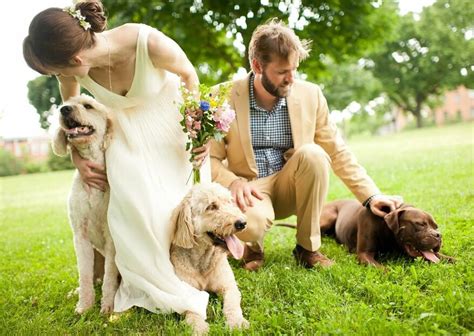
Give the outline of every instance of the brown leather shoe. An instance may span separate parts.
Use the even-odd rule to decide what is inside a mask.
[[[249,248],[250,247],[246,244],[245,243],[244,249],[244,253],[242,259],[244,263],[242,267],[247,270],[250,271],[256,271],[262,267],[264,262],[264,253],[259,251],[255,251]]]
[[[317,265],[324,267],[331,267],[335,262],[328,258],[318,251],[309,251],[305,249],[299,245],[296,245],[295,249],[293,250],[293,254],[298,264],[306,268],[312,268]]]

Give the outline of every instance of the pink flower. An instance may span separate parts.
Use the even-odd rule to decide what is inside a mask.
[[[197,131],[193,130],[189,130],[189,136],[192,140],[193,139],[197,138]]]
[[[189,132],[192,128],[194,119],[189,115],[187,115],[185,119],[185,122],[186,128]]]
[[[235,118],[235,111],[227,104],[225,105],[217,108],[217,109],[213,116],[213,120],[216,122],[216,126],[219,131],[224,132],[228,132],[231,124]]]
[[[193,128],[193,129],[197,131],[201,130],[201,122],[199,121],[194,121]]]
[[[201,119],[203,115],[203,111],[202,110],[198,108],[199,109],[191,108],[187,108],[185,111],[185,113],[186,115],[196,119]]]

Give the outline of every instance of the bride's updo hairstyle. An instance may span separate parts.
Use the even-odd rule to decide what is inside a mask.
[[[80,1],[70,7],[65,9],[59,8],[49,8],[37,14],[30,23],[28,36],[24,39],[23,46],[23,53],[25,60],[30,67],[41,74],[48,74],[48,68],[53,67],[63,67],[72,66],[71,60],[80,50],[91,48],[95,42],[95,33],[101,32],[105,30],[107,25],[107,19],[105,15],[103,6],[100,1]]]

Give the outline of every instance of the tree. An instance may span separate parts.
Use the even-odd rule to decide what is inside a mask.
[[[309,0],[294,1],[286,0],[269,0],[251,1],[231,0],[227,1],[215,0],[176,0],[172,1],[154,0],[102,0],[108,11],[109,26],[113,27],[126,22],[135,22],[144,23],[155,27],[174,39],[184,50],[198,72],[201,82],[209,84],[214,84],[226,80],[241,67],[250,70],[246,47],[249,43],[252,32],[260,24],[271,18],[276,17],[290,23],[300,37],[313,40],[313,50],[309,59],[302,63],[299,70],[307,75],[308,80],[318,80],[329,74],[324,62],[329,58],[339,63],[356,59],[388,37],[397,18],[395,3],[391,1]],[[38,79],[29,84],[29,98],[41,116],[42,126],[46,126],[47,112],[52,103],[47,101],[53,96],[59,102],[59,94],[55,79]]]
[[[434,5],[425,9],[422,13],[419,22],[409,15],[402,18],[398,31],[398,35],[395,39],[388,41],[380,51],[373,53],[370,57],[374,62],[373,73],[382,83],[384,89],[391,100],[403,110],[412,113],[417,121],[417,127],[422,127],[422,109],[430,100],[443,94],[445,90],[454,88],[462,84],[473,84],[473,70],[472,55],[474,55],[474,42],[472,38],[474,15],[474,7],[470,5],[468,0],[438,0]]]
[[[201,81],[213,84],[227,79],[241,67],[250,70],[246,47],[249,43],[252,32],[259,25],[271,18],[277,17],[287,22],[296,29],[299,36],[313,41],[313,55],[301,65],[300,70],[308,75],[309,80],[319,79],[324,73],[324,59],[329,57],[339,63],[353,57],[359,57],[369,49],[384,40],[389,34],[396,19],[395,3],[391,1],[303,0],[299,6],[296,1],[264,0],[259,1],[183,0],[168,1],[154,0],[138,0],[131,2],[124,0],[103,0],[104,4],[108,9],[113,25],[125,22],[142,22],[155,27],[174,39],[184,50],[198,70]]]
[[[382,91],[381,83],[373,76],[372,72],[364,68],[362,64],[350,63],[337,64],[331,60],[325,64],[330,75],[320,80],[324,87],[324,94],[327,99],[329,107],[333,110],[343,111],[351,102],[355,101],[362,105],[366,104],[380,95]]]
[[[42,128],[48,129],[50,125],[48,118],[51,114],[50,110],[52,105],[61,101],[58,83],[56,78],[47,76],[40,76],[33,80],[29,81],[27,85],[28,89],[28,97],[30,104],[35,107],[40,117],[40,123]]]

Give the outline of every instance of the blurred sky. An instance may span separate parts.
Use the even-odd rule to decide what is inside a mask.
[[[4,15],[0,21],[1,43],[3,47],[0,56],[0,73],[3,79],[0,83],[0,137],[8,138],[40,135],[46,133],[39,127],[38,116],[35,110],[28,102],[26,83],[39,75],[35,72],[29,69],[23,59],[22,52],[22,42],[27,33],[30,21],[38,12],[49,7],[64,7],[71,4],[72,0],[50,0],[16,1],[4,1],[3,10]],[[424,6],[431,5],[435,0],[399,0],[401,15],[410,12],[419,12]]]

